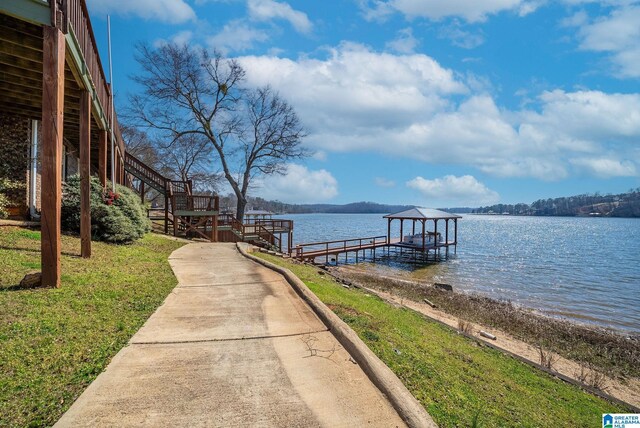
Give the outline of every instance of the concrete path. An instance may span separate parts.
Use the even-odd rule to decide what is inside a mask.
[[[369,426],[392,427],[405,425],[396,412],[307,305],[295,293],[282,276],[239,255],[234,244],[189,244],[171,254],[170,263],[180,283],[163,304],[115,357],[104,372],[91,384],[56,425],[61,427],[137,426],[168,427],[230,426],[255,427],[354,427]]]

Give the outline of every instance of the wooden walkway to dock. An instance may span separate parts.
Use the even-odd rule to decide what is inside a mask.
[[[369,250],[371,259],[375,260],[376,256],[375,251],[378,249],[388,249],[393,248],[409,250],[419,253],[427,254],[432,251],[436,251],[443,248],[447,249],[451,246],[455,246],[455,241],[443,242],[436,244],[430,244],[423,247],[410,244],[402,243],[399,238],[393,238],[389,239],[385,236],[375,236],[377,237],[358,238],[302,244],[297,245],[291,255],[292,257],[302,261],[314,261],[324,258],[327,264],[329,261],[329,257],[334,256],[331,258],[337,260],[338,256],[343,255],[347,258],[349,253],[353,253],[356,263],[360,258],[365,259],[367,250]]]

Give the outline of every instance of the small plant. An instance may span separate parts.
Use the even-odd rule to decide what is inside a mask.
[[[462,319],[458,319],[458,330],[461,332],[468,334],[472,334],[473,332],[473,325],[469,322]]]
[[[480,420],[481,412],[481,411],[482,410],[478,409],[474,416],[472,420],[471,427],[474,428],[481,428],[482,426],[482,424]]]
[[[574,376],[578,381],[601,391],[605,391],[608,389],[607,382],[607,376],[600,371],[595,369],[592,364],[587,365],[581,364],[580,367],[580,371],[575,373]]]
[[[557,356],[551,350],[545,349],[541,344],[538,348],[540,360],[540,365],[550,370],[554,370],[555,364],[557,361]]]

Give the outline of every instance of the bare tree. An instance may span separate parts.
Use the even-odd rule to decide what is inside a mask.
[[[259,175],[282,173],[288,160],[304,156],[308,153],[301,147],[304,131],[293,108],[269,87],[248,91],[241,88],[246,73],[236,60],[223,58],[218,52],[211,56],[206,49],[195,49],[186,45],[166,44],[156,48],[140,45],[137,58],[144,72],[134,78],[143,88],[142,93],[131,98],[130,117],[135,119],[139,125],[155,131],[169,142],[167,147],[171,148],[181,139],[191,135],[203,138],[210,144],[220,163],[222,172],[237,198],[236,217],[242,221],[247,201],[247,193],[253,178]]]
[[[246,123],[247,129],[239,137],[239,145],[243,153],[241,177],[234,183],[230,182],[238,199],[237,208],[237,218],[242,218],[247,202],[247,193],[253,178],[258,175],[282,174],[286,172],[286,161],[293,159],[308,156],[309,152],[301,145],[305,132],[294,109],[270,87],[266,86],[249,91],[245,101],[246,109]]]
[[[157,143],[157,150],[159,154],[159,159],[160,169],[165,175],[175,179],[184,181],[193,180],[195,188],[195,190],[203,192],[214,192],[218,188],[222,177],[215,166],[213,148],[209,141],[201,135],[197,134],[188,134],[175,140],[172,144],[168,145]]]

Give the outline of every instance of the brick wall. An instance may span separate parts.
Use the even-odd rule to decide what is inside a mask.
[[[27,170],[29,169],[30,155],[30,119],[12,116],[0,113],[0,177],[23,183],[24,187],[20,189],[11,190],[6,192],[11,204],[10,209],[11,214],[24,216],[28,210],[28,191]]]

